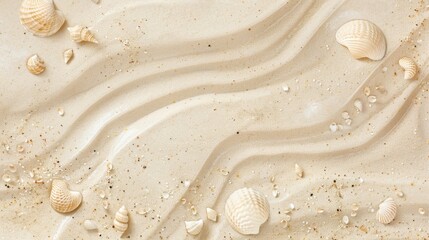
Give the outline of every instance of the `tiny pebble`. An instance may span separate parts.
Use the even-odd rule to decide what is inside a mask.
[[[85,229],[90,231],[91,230],[96,230],[98,228],[96,223],[92,220],[86,220],[85,219],[84,224]]]
[[[349,222],[349,217],[345,215],[344,217],[343,215],[342,222],[347,225]]]

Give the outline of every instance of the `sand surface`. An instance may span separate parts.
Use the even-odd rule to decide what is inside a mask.
[[[55,1],[57,8],[65,14],[66,22],[59,32],[48,38],[35,37],[21,26],[19,19],[20,1],[2,0],[0,11],[0,131],[0,173],[12,175],[13,182],[0,184],[0,239],[119,239],[120,234],[111,227],[115,212],[124,204],[130,211],[129,227],[122,237],[132,239],[417,239],[429,239],[429,96],[427,83],[429,71],[429,41],[428,2],[399,0],[299,1],[261,0],[257,1],[203,0],[101,0],[98,5],[89,0]],[[270,217],[256,236],[242,236],[230,227],[224,215],[225,201],[232,192],[243,187],[251,187],[263,193],[270,203]],[[335,41],[335,33],[341,25],[352,19],[368,19],[381,28],[387,40],[387,54],[381,61],[353,59],[348,50]],[[83,192],[83,204],[73,213],[61,214],[52,209],[49,202],[50,182],[54,178],[65,179],[73,190]],[[375,217],[379,202],[391,196],[399,206],[395,221],[387,225],[380,224]],[[88,26],[100,43],[77,44],[71,41],[67,28],[78,24]],[[404,55],[417,61],[420,70],[415,80],[404,80],[398,61]],[[46,71],[38,76],[30,74],[25,67],[26,58],[36,53],[46,62]],[[184,220],[205,220],[203,231],[196,237],[186,234]],[[214,208],[219,214],[218,223],[206,220],[206,207]],[[71,47],[76,54],[69,64],[64,64],[62,52]],[[87,218],[97,222],[98,230],[88,232],[82,225]],[[367,87],[378,100],[370,105],[364,92]],[[304,178],[298,178],[293,169],[297,162],[304,171]],[[352,104],[357,98],[363,102],[363,111],[358,113]],[[348,127],[342,116],[345,110],[353,122]],[[344,127],[334,133],[329,126],[334,122]],[[343,216],[350,217],[347,225],[342,222]],[[59,108],[66,112],[62,117],[58,112]],[[11,174],[11,164],[18,170]],[[286,214],[292,203],[295,208]],[[108,163],[114,168],[108,172]]]

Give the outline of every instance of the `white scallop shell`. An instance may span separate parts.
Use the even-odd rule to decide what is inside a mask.
[[[52,208],[58,212],[62,213],[66,213],[74,211],[81,204],[82,200],[82,196],[80,192],[74,191],[69,190],[66,182],[62,180],[58,180],[56,179],[52,181],[52,187],[50,195],[50,201]]]
[[[384,224],[388,224],[393,221],[396,215],[397,210],[397,206],[393,199],[392,198],[388,198],[385,200],[379,205],[379,209],[376,214],[376,217],[379,222]]]
[[[216,211],[214,209],[208,208],[206,209],[207,219],[208,219],[214,222],[218,221],[217,220],[217,215],[218,215]]]
[[[416,75],[417,71],[417,66],[415,62],[410,58],[406,57],[404,57],[399,60],[399,64],[404,70],[404,79],[407,80],[411,79]]]
[[[185,221],[185,227],[188,233],[192,235],[197,235],[201,232],[204,223],[202,219],[195,221]]]
[[[366,57],[373,60],[380,60],[384,57],[386,50],[386,41],[383,32],[374,24],[366,20],[353,20],[346,23],[339,28],[336,33],[336,38],[337,42],[346,47],[347,47],[351,54],[354,58],[358,59]]]
[[[73,27],[69,27],[68,30],[73,41],[78,42],[87,42],[98,43],[94,36],[89,30],[87,27],[77,25]]]
[[[64,61],[66,64],[69,63],[69,62],[73,56],[74,55],[73,50],[74,49],[69,49],[65,50],[63,54],[64,60]]]
[[[303,169],[297,164],[295,164],[295,171],[296,175],[300,178],[302,178],[304,174]]]
[[[258,234],[260,226],[268,219],[270,210],[269,204],[267,200],[264,195],[257,191],[250,188],[241,188],[232,193],[229,197],[226,202],[225,209],[225,213],[229,223],[236,231],[240,233],[245,235],[252,234]]]
[[[114,221],[113,223],[116,230],[123,233],[124,232],[127,230],[128,226],[129,217],[128,216],[128,211],[125,206],[123,206],[116,212],[115,216]]]
[[[35,75],[38,75],[45,71],[46,66],[45,68],[44,61],[36,54],[28,58],[26,66],[27,66],[27,68],[30,72],[31,73]]]
[[[54,4],[52,0],[24,0],[21,5],[20,10],[20,21],[24,28],[32,33],[37,36],[46,37],[55,34],[61,27],[65,23],[65,18],[63,14],[59,11],[55,10]]]

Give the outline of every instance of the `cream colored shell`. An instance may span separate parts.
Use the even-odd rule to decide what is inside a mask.
[[[217,215],[218,215],[216,211],[214,209],[208,208],[206,209],[207,219],[208,219],[214,222],[218,221],[217,220]]]
[[[411,79],[416,75],[417,71],[417,67],[416,63],[410,58],[408,57],[404,57],[399,60],[399,64],[404,70],[404,79],[407,80]]]
[[[78,42],[87,42],[98,43],[94,36],[89,30],[87,27],[77,25],[73,27],[69,27],[68,30],[73,41]]]
[[[185,221],[185,227],[187,232],[192,235],[198,235],[201,231],[203,227],[204,223],[202,219],[195,221]]]
[[[393,221],[396,215],[397,211],[397,206],[393,199],[392,198],[388,198],[382,202],[379,206],[379,209],[376,214],[376,217],[379,222],[384,224],[388,224]]]
[[[61,12],[56,10],[54,4],[52,0],[24,0],[21,5],[20,10],[20,21],[24,28],[32,33],[37,36],[44,37],[50,36],[56,33],[61,27],[65,21],[65,17]]]
[[[386,42],[385,37],[382,31],[374,24],[366,20],[353,20],[346,23],[339,28],[336,33],[336,41],[343,46],[347,47],[353,57],[357,59],[364,58],[366,57],[373,60],[380,60],[384,57],[386,50]]]
[[[66,213],[74,211],[81,204],[82,200],[82,196],[80,192],[74,191],[69,190],[66,182],[62,180],[53,180],[52,183],[52,187],[50,195],[50,201],[52,208],[58,212],[62,213]]]
[[[45,67],[46,68],[43,60],[36,54],[28,58],[26,65],[29,72],[35,75],[38,75],[45,71]]]
[[[295,164],[295,172],[298,177],[301,178],[303,177],[304,173],[303,169],[297,164]]]
[[[65,50],[63,54],[64,60],[64,61],[67,65],[71,59],[72,58],[74,54],[73,49],[69,49]]]
[[[264,195],[257,191],[253,189],[249,188],[241,188],[232,193],[229,197],[226,202],[225,209],[225,214],[231,226],[238,232],[245,235],[254,234],[258,234],[260,226],[268,219],[270,210],[269,204],[267,200]]]
[[[123,233],[124,232],[127,230],[128,226],[129,217],[128,216],[128,211],[125,206],[123,206],[116,212],[115,217],[113,223],[116,230]]]

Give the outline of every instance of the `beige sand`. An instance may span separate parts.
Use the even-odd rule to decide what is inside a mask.
[[[17,168],[15,183],[0,185],[0,239],[118,239],[119,235],[112,227],[114,213],[123,204],[130,210],[130,226],[122,237],[133,239],[318,239],[429,239],[429,122],[428,81],[429,37],[426,1],[336,1],[294,1],[266,0],[254,1],[164,0],[132,1],[101,0],[98,5],[89,0],[57,1],[55,6],[66,15],[67,22],[58,33],[48,38],[34,37],[20,25],[18,15],[20,1],[2,1],[0,11],[0,43],[1,79],[0,98],[1,135],[0,168],[2,175],[13,163]],[[235,189],[249,186],[264,193],[270,202],[271,216],[257,236],[242,236],[231,228],[223,215],[225,200]],[[335,42],[335,31],[350,19],[369,19],[383,30],[388,44],[386,57],[380,61],[354,60],[346,49]],[[83,192],[83,203],[76,211],[66,215],[55,212],[49,205],[49,188],[52,177],[66,179],[72,189]],[[391,196],[400,206],[395,220],[386,226],[376,221],[375,215],[379,202]],[[70,40],[66,27],[78,24],[89,26],[101,44],[76,44]],[[405,81],[397,60],[403,56],[412,57],[419,63],[420,71],[416,81]],[[47,71],[38,76],[31,75],[25,67],[25,60],[35,52],[46,61]],[[203,231],[195,237],[186,234],[184,220],[205,219]],[[220,213],[217,223],[207,221],[205,210],[209,206]],[[72,47],[76,55],[68,65],[63,63],[62,52]],[[378,101],[370,107],[362,90],[368,86]],[[82,225],[85,219],[93,219],[98,225],[98,231],[86,231]],[[365,109],[358,115],[353,106],[354,99],[361,99]],[[296,208],[290,214],[289,227],[280,222],[288,218],[285,212],[292,202]],[[304,169],[304,178],[298,179],[293,171],[296,162]],[[352,126],[346,126],[341,115],[346,110],[352,118]],[[333,122],[344,125],[342,130],[331,132],[328,126]],[[351,216],[353,204],[360,205],[356,217]],[[346,226],[340,221],[346,214],[351,222]],[[279,197],[272,196],[273,184],[277,186]],[[108,174],[106,164],[113,163],[113,170]],[[64,117],[58,114],[57,108],[64,108]],[[103,201],[109,204],[107,211],[103,207]],[[192,215],[191,205],[198,211]],[[427,211],[419,215],[419,207]],[[19,145],[26,150],[18,153]]]

